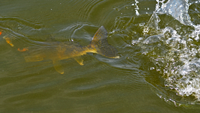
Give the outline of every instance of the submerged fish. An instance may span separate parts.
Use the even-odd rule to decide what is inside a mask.
[[[106,30],[102,25],[97,31],[93,37],[92,41],[91,42],[88,46],[85,46],[83,47],[77,44],[68,42],[48,42],[43,44],[45,45],[41,46],[36,46],[20,49],[17,50],[24,53],[24,58],[26,62],[31,62],[40,61],[44,60],[49,59],[53,61],[54,67],[58,73],[59,72],[60,74],[64,74],[64,70],[61,65],[60,60],[71,58],[75,59],[80,65],[83,65],[83,59],[80,57],[88,53],[96,53],[104,56],[110,58],[119,58],[119,56],[117,56],[117,50],[112,46],[108,44],[107,39],[107,32]]]
[[[13,42],[12,44],[11,38],[10,38],[6,36],[4,36],[3,39],[5,39],[8,44],[12,47],[14,47]]]

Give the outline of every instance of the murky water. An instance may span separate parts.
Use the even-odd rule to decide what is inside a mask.
[[[10,113],[17,112],[21,113],[38,112],[89,113],[123,113],[121,112],[130,113],[154,112],[163,113],[186,113],[190,112],[199,113],[200,91],[200,65],[199,54],[200,50],[199,45],[199,28],[200,2],[197,0],[106,0],[80,0],[59,0],[53,1],[45,0],[41,1],[37,0],[32,1],[19,0],[15,1],[0,1],[0,32],[3,32],[0,36],[0,109],[1,113]],[[71,41],[79,44],[83,46],[89,45],[96,31],[100,26],[104,26],[108,32],[108,42],[118,50],[120,58],[116,59],[109,58],[93,53],[82,56],[84,63],[83,67],[73,59],[62,60],[61,63],[66,73],[60,74],[55,70],[51,60],[45,60],[37,62],[26,62],[22,53],[16,49],[34,46],[43,47],[45,43],[51,40],[62,42]],[[2,38],[6,36],[10,38],[15,47],[12,47]]]

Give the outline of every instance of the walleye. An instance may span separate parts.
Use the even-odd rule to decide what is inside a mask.
[[[112,46],[108,44],[107,37],[107,32],[106,30],[102,25],[97,31],[93,37],[91,43],[87,46],[83,46],[83,47],[78,44],[73,43],[69,42],[50,42],[42,43],[45,45],[39,46],[28,47],[21,49],[18,48],[18,52],[19,51],[24,53],[24,58],[26,62],[33,62],[40,61],[48,59],[52,60],[55,70],[61,74],[64,74],[64,70],[61,65],[60,60],[71,58],[75,59],[80,65],[84,65],[81,56],[86,54],[89,53],[96,53],[109,58],[119,58],[119,56],[117,54],[117,50]],[[9,44],[13,47],[14,46],[11,42],[9,38],[4,38],[8,44]]]

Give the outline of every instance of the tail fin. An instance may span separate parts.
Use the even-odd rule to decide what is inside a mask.
[[[94,36],[91,42],[91,46],[90,44],[91,47],[96,49],[97,53],[110,58],[119,58],[119,56],[117,56],[117,50],[112,46],[108,44],[107,37],[107,32],[106,30],[102,25],[97,31]]]

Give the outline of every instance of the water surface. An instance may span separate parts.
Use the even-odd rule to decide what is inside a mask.
[[[0,1],[0,29],[1,33],[0,38],[0,111],[4,113],[8,113],[17,112],[21,113],[38,112],[89,113],[140,113],[144,112],[173,113],[187,113],[191,112],[195,113],[199,112],[199,97],[200,93],[199,76],[199,29],[199,2],[194,0],[170,0],[166,1],[156,0],[83,0],[59,0],[53,1],[45,0],[41,1],[37,0],[31,1],[20,0],[16,1]],[[47,60],[38,62],[25,62],[23,55],[17,51],[16,47],[22,48],[35,45],[40,46],[51,38],[59,42],[72,41],[84,46],[89,44],[96,31],[100,26],[104,26],[108,32],[108,42],[118,50],[120,59],[112,59],[96,54],[88,54],[83,56],[84,62],[83,66],[79,65],[74,59],[61,60],[66,74],[62,75],[56,72],[51,61]],[[9,46],[2,37],[7,36],[13,39],[14,47]]]

